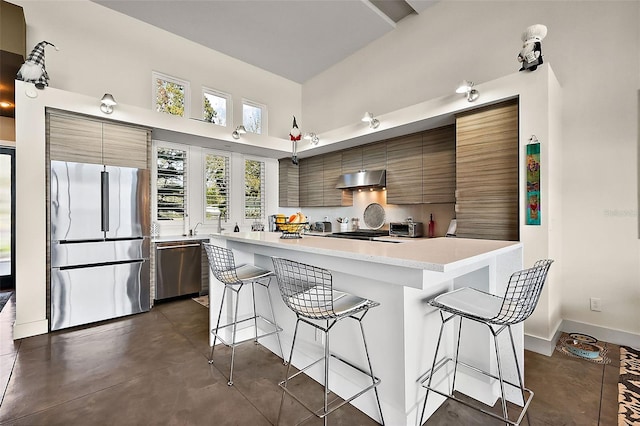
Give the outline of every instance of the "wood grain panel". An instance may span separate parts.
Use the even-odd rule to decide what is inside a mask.
[[[518,135],[518,101],[514,100],[465,113],[456,118],[457,207],[458,237],[510,240],[519,240],[519,216],[518,209],[519,201],[518,172],[519,168],[518,155],[519,144]]]
[[[422,134],[414,134],[389,140],[386,147],[387,161],[387,203],[392,204],[415,204],[422,203],[422,183],[423,179],[422,168]]]
[[[348,173],[355,173],[359,171],[363,168],[363,148],[359,147],[342,151],[342,155],[341,162],[342,165],[341,170],[343,174]]]
[[[103,164],[102,151],[102,123],[98,121],[64,115],[49,113],[49,151],[51,160],[55,160],[99,164]]]
[[[384,142],[376,143],[367,145],[363,147],[362,168],[366,170],[382,170],[387,168],[387,145],[386,141]]]
[[[308,165],[308,159],[300,159],[298,168],[299,174],[299,200],[300,206],[309,206],[309,199],[308,184],[309,180]]]
[[[423,148],[422,158],[423,172],[422,193],[423,203],[455,203],[456,172],[456,134],[455,125],[452,125],[427,131],[422,134]]]
[[[279,159],[279,206],[284,207],[299,207],[299,167],[293,164],[291,158]]]
[[[323,206],[347,206],[353,204],[353,200],[352,191],[336,189],[336,185],[342,172],[342,162],[343,152],[334,152],[323,155]]]
[[[314,156],[316,157],[305,158],[300,160],[300,206],[311,207],[317,207],[322,206],[324,186],[323,181],[323,169],[324,165],[322,156]]]
[[[149,148],[150,138],[150,130],[141,128],[109,123],[104,123],[102,131],[103,133],[103,158],[104,164],[113,166],[130,167],[145,169],[149,168],[147,161],[147,152]]]

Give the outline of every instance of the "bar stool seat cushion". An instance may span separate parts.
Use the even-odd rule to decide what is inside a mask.
[[[441,295],[435,298],[431,304],[434,306],[447,311],[451,311],[480,319],[489,320],[498,316],[502,308],[504,299],[500,297],[471,288],[465,287]]]
[[[271,271],[252,265],[242,265],[236,268],[236,273],[237,277],[241,280],[253,280],[271,275],[272,273]]]
[[[305,316],[312,318],[325,318],[328,316],[343,316],[353,312],[357,312],[360,308],[367,306],[370,302],[368,299],[362,298],[349,293],[330,289],[325,287],[315,286],[301,293],[289,297],[289,301],[292,306],[300,308],[296,310]]]

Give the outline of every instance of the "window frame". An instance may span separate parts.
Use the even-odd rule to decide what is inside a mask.
[[[267,106],[258,102],[243,98],[242,101],[242,125],[244,125],[247,132],[260,135],[268,135],[268,113]],[[244,121],[244,109],[245,105],[255,108],[261,109],[260,132],[251,132]]]
[[[156,71],[152,71],[151,86],[151,100],[152,110],[159,113],[164,113],[178,117],[189,118],[190,116],[190,101],[191,97],[190,82],[188,81]],[[168,113],[157,110],[157,86],[156,82],[159,79],[172,83],[184,86],[185,95],[184,96],[184,111],[182,116]]]
[[[226,214],[223,218],[223,222],[229,222],[232,212],[231,203],[232,205],[232,162],[231,153],[232,152],[208,149],[202,149],[202,160],[203,186],[202,196],[203,198],[203,207],[202,216],[204,224],[217,224],[217,220],[207,219],[207,199],[206,170],[207,156],[210,155],[225,157],[226,159],[226,178],[227,192],[226,196],[227,200],[227,210]]]
[[[267,163],[264,158],[251,156],[243,156],[242,189],[242,224],[249,224],[258,221],[262,221],[266,220],[267,196],[266,198],[267,170]],[[247,217],[246,176],[246,165],[247,161],[256,161],[262,163],[261,169],[262,173],[261,180],[261,217],[255,218]]]
[[[225,127],[230,127],[233,122],[233,107],[232,98],[231,94],[204,86],[202,88],[201,105],[202,119],[205,120],[204,113],[205,98],[205,94],[207,94],[226,99],[226,117],[224,125],[211,122],[207,121],[207,122],[218,126]]]

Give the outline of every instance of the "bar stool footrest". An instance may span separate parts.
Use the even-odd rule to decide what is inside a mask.
[[[515,421],[509,419],[488,411],[479,406],[472,404],[453,395],[454,389],[451,394],[445,393],[433,387],[428,386],[428,381],[430,376],[449,363],[455,361],[451,358],[444,358],[437,363],[433,372],[429,371],[422,376],[419,380],[420,385],[429,391],[432,391],[446,398],[451,399],[468,407],[474,409],[492,417],[500,420],[511,425],[519,426],[524,417],[534,395],[533,391],[525,387],[521,389],[519,385],[503,380],[503,383],[511,386],[519,390],[525,391],[528,395],[517,420]],[[458,360],[458,365],[462,366],[499,381],[499,377],[476,367]]]
[[[233,341],[233,323],[227,324],[211,330],[211,333],[221,342],[226,346],[231,347],[237,346],[245,342],[252,340],[258,340],[265,337],[273,335],[282,331],[282,328],[270,320],[259,315],[237,321],[236,326],[236,335],[235,342]],[[249,323],[248,326],[240,327],[244,323]],[[256,327],[257,322],[257,337],[255,332]]]
[[[381,383],[381,379],[374,376],[372,377],[367,371],[356,365],[342,358],[335,354],[331,353],[329,356],[358,371],[372,380],[372,383],[355,394],[348,398],[343,400],[339,396],[329,402],[329,406],[339,401],[337,405],[331,407],[325,412],[323,408],[315,409],[310,406],[299,398],[286,387],[286,382],[290,381],[297,376],[303,373],[311,367],[324,360],[324,357],[322,357],[296,372],[285,380],[280,382],[279,385],[283,390],[287,394],[299,403],[312,414],[321,419],[327,416],[336,410],[376,387]]]

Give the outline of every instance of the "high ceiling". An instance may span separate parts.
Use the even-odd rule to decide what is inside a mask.
[[[210,0],[157,0],[135,1],[111,0],[92,0],[97,3],[185,38],[296,82],[302,83],[337,63],[374,40],[395,29],[396,23],[408,15],[422,12],[438,0]]]

